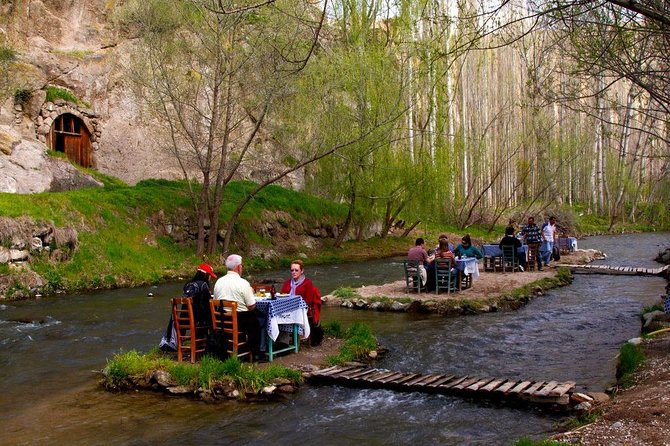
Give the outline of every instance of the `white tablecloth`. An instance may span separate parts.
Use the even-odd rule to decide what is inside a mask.
[[[478,263],[476,258],[473,257],[469,258],[456,259],[456,268],[463,272],[465,274],[471,274],[473,279],[479,278],[479,268]]]
[[[267,316],[267,332],[274,342],[276,341],[280,331],[280,324],[298,324],[304,339],[310,336],[310,330],[307,313],[307,306],[300,296],[291,297],[277,298],[276,300],[262,299],[257,300],[257,308]]]

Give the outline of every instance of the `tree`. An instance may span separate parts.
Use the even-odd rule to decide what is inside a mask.
[[[197,254],[215,252],[219,230],[219,217],[226,186],[252,158],[253,149],[259,138],[270,124],[275,105],[291,94],[291,85],[306,63],[317,39],[322,21],[308,2],[247,2],[234,2],[215,0],[137,0],[125,8],[124,22],[135,30],[140,42],[131,69],[139,94],[147,108],[168,133],[168,149],[181,167],[185,179],[189,182],[198,227]],[[233,216],[224,240],[224,251],[230,242],[230,230],[239,212]],[[292,171],[296,166],[290,166],[285,172]],[[272,176],[275,180],[283,176],[279,174]]]

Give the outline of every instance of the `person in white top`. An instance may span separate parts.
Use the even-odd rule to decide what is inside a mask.
[[[556,220],[554,216],[550,216],[548,222],[543,225],[541,231],[543,243],[541,251],[542,259],[545,266],[548,266],[550,261],[556,239],[557,234],[556,227]]]
[[[213,292],[214,299],[233,301],[237,302],[237,311],[238,325],[241,331],[247,335],[250,348],[255,358],[259,358],[260,354],[260,341],[261,325],[258,318],[264,319],[264,315],[259,313],[256,309],[256,301],[253,290],[249,282],[241,277],[243,268],[242,261],[242,257],[236,254],[231,254],[226,260],[227,274],[217,280]]]

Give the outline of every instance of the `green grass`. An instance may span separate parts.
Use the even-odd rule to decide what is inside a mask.
[[[161,210],[169,221],[179,222],[192,213],[187,183],[183,181],[145,180],[131,187],[116,179],[89,171],[104,183],[104,187],[65,192],[22,195],[0,193],[0,216],[13,217],[28,216],[37,222],[52,222],[58,227],[72,226],[78,232],[79,246],[69,261],[56,264],[50,261],[46,254],[34,258],[30,266],[50,282],[45,292],[57,290],[72,291],[83,289],[146,285],[192,274],[193,266],[203,261],[195,256],[195,242],[178,244],[169,236],[156,236],[148,223]],[[306,225],[330,221],[334,225],[342,215],[343,207],[309,195],[272,186],[244,210],[236,227],[231,249],[243,251],[249,247],[249,240],[263,241],[261,235],[254,233],[251,224],[264,209],[280,210]],[[233,182],[226,190],[224,204],[221,214],[221,224],[225,227],[230,211],[252,187],[252,182]],[[247,257],[247,265],[250,272],[287,266],[291,258],[264,259]],[[319,263],[316,256],[309,259],[307,263]]]
[[[628,343],[621,346],[619,354],[619,359],[617,369],[617,375],[618,383],[622,388],[629,387],[634,384],[633,374],[644,362],[646,358],[641,346]]]
[[[254,364],[242,363],[236,356],[223,361],[207,356],[203,357],[200,363],[193,364],[173,361],[166,354],[155,349],[147,354],[142,354],[135,351],[120,352],[107,362],[106,384],[111,388],[125,388],[132,387],[131,382],[132,377],[143,377],[148,373],[158,370],[165,370],[172,376],[179,385],[188,386],[195,388],[209,389],[217,382],[228,380],[234,382],[241,395],[249,391],[256,393],[276,379],[281,378],[297,383],[301,382],[302,377],[300,372],[274,364],[264,368],[257,368]]]
[[[362,296],[353,289],[354,288],[346,287],[342,287],[337,289],[332,292],[333,296],[334,296],[341,299],[357,299],[361,297]]]
[[[84,101],[80,100],[78,97],[68,90],[63,88],[53,86],[49,86],[45,89],[47,94],[46,99],[47,102],[53,102],[60,99],[73,103],[77,105],[82,105],[86,107],[90,107],[90,105]]]
[[[592,423],[596,421],[602,415],[601,411],[595,410],[594,411],[586,412],[580,414],[576,417],[569,419],[565,426],[570,430],[573,430]]]
[[[370,329],[367,325],[357,322],[348,329],[344,331],[344,335],[345,341],[338,354],[333,356],[328,357],[326,361],[330,365],[336,365],[365,358],[369,352],[377,348],[377,342]]]

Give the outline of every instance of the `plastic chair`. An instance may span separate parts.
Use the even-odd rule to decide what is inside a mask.
[[[519,270],[519,258],[516,252],[515,246],[511,245],[502,245],[502,264],[503,272],[506,272],[509,267],[511,272],[515,272]]]
[[[250,362],[253,360],[246,338],[245,334],[239,330],[237,315],[237,303],[233,301],[210,299],[210,306],[213,331],[223,333],[225,338],[226,350],[229,355],[234,355],[240,358],[247,356]]]
[[[457,274],[452,271],[451,259],[435,259],[435,276],[436,280],[435,287],[436,294],[439,294],[440,290],[446,290],[448,294],[453,291],[458,291],[458,285]]]
[[[177,336],[177,358],[180,363],[185,357],[190,358],[190,363],[195,363],[197,359],[198,355],[202,355],[205,351],[207,338],[207,327],[196,327],[194,318],[191,298],[174,298],[172,301],[172,307],[173,319]]]
[[[419,261],[413,261],[405,260],[403,262],[405,275],[406,285],[407,292],[414,291],[419,293],[425,288],[425,284],[421,285],[421,277],[419,265]]]

